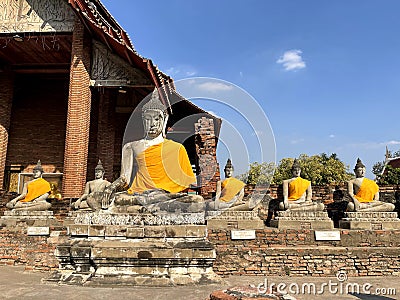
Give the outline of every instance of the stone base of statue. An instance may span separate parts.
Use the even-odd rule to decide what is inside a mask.
[[[397,212],[345,212],[345,218],[339,221],[340,228],[348,229],[369,230],[381,230],[400,229],[400,220],[398,217]]]
[[[4,215],[0,219],[0,226],[5,226],[10,228],[25,227],[42,227],[59,226],[63,225],[53,216],[53,211],[35,211],[13,210],[8,211],[4,211]]]
[[[227,210],[225,211],[208,211],[206,219],[207,219],[207,227],[211,229],[264,229],[264,223],[262,219],[258,215],[258,210],[248,211],[231,211]]]
[[[87,285],[91,286],[102,285],[135,285],[158,286],[212,283],[221,281],[219,277],[213,272],[213,263],[216,257],[214,246],[207,240],[207,229],[204,223],[204,213],[192,214],[159,215],[143,214],[121,214],[98,212],[72,212],[70,219],[74,218],[74,223],[68,225],[69,240],[65,243],[57,246],[56,255],[60,264],[59,270],[53,273],[47,280],[67,284]]]
[[[334,228],[333,222],[328,216],[328,212],[318,211],[278,211],[276,219],[270,221],[271,227],[275,227],[279,229],[300,229],[323,230],[330,230]]]

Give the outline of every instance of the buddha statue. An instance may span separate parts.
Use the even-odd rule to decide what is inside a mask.
[[[76,201],[71,204],[71,208],[77,210],[90,210],[91,206],[95,207],[94,210],[98,209],[96,206],[98,205],[98,201],[95,200],[94,194],[103,192],[111,183],[104,178],[105,171],[101,162],[99,159],[97,166],[95,168],[95,179],[87,182],[85,188],[83,195]]]
[[[395,204],[379,201],[379,187],[374,181],[364,177],[365,176],[366,168],[362,162],[358,157],[354,170],[356,177],[348,182],[348,193],[351,199],[347,206],[347,211],[364,211],[387,212],[392,212],[395,208]]]
[[[191,185],[196,183],[196,178],[193,172],[185,147],[181,144],[165,138],[165,130],[168,118],[167,109],[160,100],[157,88],[152,94],[150,99],[142,108],[142,116],[144,131],[144,137],[139,140],[127,143],[123,146],[121,164],[121,176],[105,189],[101,202],[101,206],[104,210],[111,206],[111,210],[119,206],[129,206],[134,207],[129,211],[135,211],[135,207],[139,208],[145,206],[150,212],[163,211],[191,211],[194,207],[189,208],[190,203],[203,203],[195,207],[197,211],[204,209],[204,199],[198,195],[189,195],[185,192]],[[130,188],[122,192],[115,192],[123,186]]]
[[[18,196],[6,204],[6,207],[13,210],[40,211],[44,211],[49,209],[51,206],[51,204],[45,200],[48,198],[51,188],[50,183],[42,178],[43,170],[40,160],[39,159],[37,164],[33,170],[33,179],[29,181],[24,184],[22,193]]]
[[[283,181],[282,188],[283,186],[283,199],[272,199],[269,203],[268,211],[268,215],[265,224],[270,227],[270,222],[273,216],[276,212],[280,210],[291,211],[323,211],[325,207],[323,203],[312,201],[312,191],[311,182],[307,180],[300,177],[301,173],[301,167],[299,161],[295,159],[292,166],[291,170],[292,174],[292,178]]]
[[[300,177],[301,173],[301,168],[299,163],[297,159],[295,159],[291,169],[292,173],[292,178],[283,181],[283,201],[279,205],[280,210],[299,211],[320,211],[324,210],[324,203],[317,203],[312,201],[312,191],[311,182],[307,180]]]
[[[249,210],[247,202],[243,202],[244,192],[245,183],[233,177],[234,168],[230,159],[228,159],[224,169],[225,176],[225,180],[217,182],[217,185],[215,201],[214,203],[209,203],[209,209],[214,210],[222,210],[226,209],[235,210]]]

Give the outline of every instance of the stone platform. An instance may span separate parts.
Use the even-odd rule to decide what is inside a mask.
[[[264,228],[264,223],[258,215],[258,211],[254,210],[255,211],[208,211],[206,216],[207,222],[207,227],[211,229],[260,229]]]
[[[271,227],[276,227],[279,229],[300,229],[323,230],[332,230],[334,227],[333,221],[328,217],[328,213],[320,211],[316,212],[302,211],[279,211],[276,219],[271,221]]]
[[[53,215],[53,211],[33,211],[13,210],[8,211],[4,211],[4,215],[0,219],[0,226],[13,227],[30,227],[28,226],[35,227],[58,226],[62,225]]]
[[[216,258],[214,247],[207,239],[207,229],[205,225],[189,224],[193,221],[201,222],[201,217],[196,214],[191,214],[155,216],[140,214],[115,214],[84,212],[70,214],[70,221],[74,221],[68,225],[68,233],[70,237],[67,242],[57,246],[56,255],[61,267],[48,280],[66,284],[89,285],[141,285],[160,286],[202,283],[218,282],[219,278],[213,271],[213,263]]]
[[[400,220],[398,217],[397,212],[345,212],[345,218],[339,221],[340,228],[347,229],[370,230],[383,230],[400,229]]]

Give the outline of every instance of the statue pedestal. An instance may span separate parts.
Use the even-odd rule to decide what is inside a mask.
[[[74,224],[68,225],[69,240],[64,244],[57,246],[56,254],[61,268],[46,280],[69,284],[86,285],[138,285],[159,286],[217,282],[219,278],[213,271],[213,263],[216,257],[214,246],[207,240],[207,229],[204,223],[204,214],[177,214],[165,215],[133,214],[120,214],[73,212],[70,218],[75,214]]]
[[[340,228],[348,229],[371,230],[381,230],[400,229],[400,220],[398,217],[397,212],[345,212],[345,218],[339,221]]]
[[[279,211],[276,219],[271,221],[271,226],[280,229],[300,229],[323,230],[332,230],[334,227],[333,221],[328,217],[328,212],[318,211]]]
[[[265,228],[263,220],[260,219],[258,215],[258,211],[208,211],[206,219],[207,219],[207,227],[211,229],[261,229]]]
[[[13,210],[8,211],[4,211],[4,215],[0,219],[0,225],[12,228],[17,226],[32,227],[59,226],[62,224],[53,216],[53,211],[35,211]]]

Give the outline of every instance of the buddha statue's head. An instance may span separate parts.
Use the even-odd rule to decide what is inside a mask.
[[[36,179],[41,177],[43,173],[44,172],[42,167],[41,162],[42,161],[38,160],[37,164],[33,169],[33,178]]]
[[[104,175],[105,171],[102,165],[101,160],[99,160],[97,166],[95,168],[95,179],[102,179]]]
[[[365,176],[366,168],[364,164],[362,162],[360,158],[358,158],[354,170],[355,174],[357,178],[360,178]]]
[[[296,158],[294,161],[291,169],[293,177],[299,177],[301,173],[301,167],[299,162]]]
[[[165,130],[168,118],[167,109],[165,105],[160,101],[159,94],[157,89],[155,89],[152,94],[150,99],[147,103],[143,105],[142,110],[142,116],[144,128],[145,138],[153,139],[161,135],[165,135]]]
[[[228,158],[227,162],[224,169],[225,174],[225,178],[229,178],[232,177],[234,169],[233,165],[232,164],[230,159]]]

